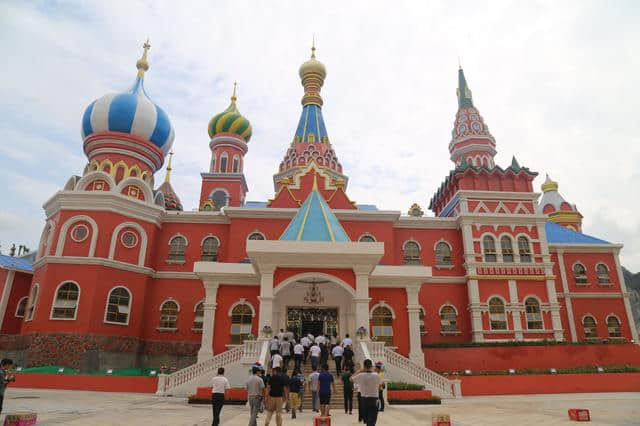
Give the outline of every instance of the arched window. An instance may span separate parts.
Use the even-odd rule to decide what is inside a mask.
[[[420,248],[417,242],[413,241],[408,241],[404,243],[403,251],[404,251],[403,255],[404,265],[420,265]]]
[[[105,318],[106,322],[122,324],[128,324],[130,311],[131,297],[130,293],[125,287],[116,287],[109,293]]]
[[[169,300],[164,302],[161,307],[160,321],[159,326],[160,329],[177,329],[177,321],[179,309],[178,304],[174,301]]]
[[[219,242],[217,238],[213,237],[208,237],[204,239],[202,246],[202,261],[217,261],[218,254],[219,248]]]
[[[504,236],[500,239],[503,262],[511,263],[514,262],[514,255],[512,242],[511,238],[507,236]]]
[[[608,333],[610,338],[618,338],[622,337],[621,330],[621,326],[620,322],[616,316],[612,315],[611,315],[607,317],[607,321]]]
[[[572,269],[573,271],[574,281],[576,285],[582,285],[587,284],[587,280],[586,269],[582,264],[578,263],[574,264]]]
[[[491,330],[507,330],[507,321],[504,302],[498,297],[495,297],[489,300],[490,327]]]
[[[54,319],[75,319],[79,295],[79,288],[74,282],[67,282],[61,285],[60,285],[56,293],[52,309],[51,318]]]
[[[262,234],[258,232],[255,232],[249,235],[248,240],[265,240],[265,238]]]
[[[445,242],[438,242],[435,247],[436,263],[437,266],[448,266],[452,265],[451,249],[449,245]]]
[[[185,254],[187,242],[185,238],[181,236],[176,236],[171,239],[170,243],[169,252],[169,260],[180,261],[185,261]]]
[[[420,331],[421,336],[427,334],[425,322],[425,316],[426,316],[424,308],[420,307],[419,317]]]
[[[201,302],[196,305],[195,310],[195,314],[193,327],[193,331],[202,331],[203,327],[204,317],[204,302]]]
[[[227,173],[227,167],[228,157],[226,152],[222,153],[220,161],[220,173]]]
[[[490,236],[485,236],[483,239],[483,245],[485,262],[489,262],[494,263],[497,261],[497,256],[495,242],[494,238]]]
[[[232,168],[232,172],[234,173],[238,173],[239,169],[239,158],[236,154],[233,158]]]
[[[445,305],[440,309],[440,313],[441,333],[445,334],[450,333],[454,333],[458,332],[457,321],[457,313],[454,307],[450,305]]]
[[[532,330],[543,330],[543,320],[539,301],[532,297],[525,300],[526,319],[527,321],[527,329]]]
[[[37,302],[39,290],[39,285],[35,284],[32,288],[30,297],[27,305],[26,316],[25,321],[29,321],[33,319],[35,309]]]
[[[24,318],[26,310],[28,301],[29,298],[25,296],[20,299],[17,304],[16,309],[15,316],[20,318]]]
[[[246,340],[251,333],[252,322],[253,316],[252,317],[253,312],[250,306],[246,304],[239,304],[233,308],[231,315],[232,316],[231,333],[231,344],[242,344]]]
[[[213,210],[216,211],[220,211],[221,208],[227,206],[229,197],[225,191],[220,189],[214,191],[210,198],[212,200],[213,204]]]
[[[374,237],[371,235],[366,234],[362,236],[361,236],[359,240],[359,242],[374,242],[376,241]]]
[[[525,236],[519,236],[518,239],[518,246],[520,261],[524,263],[528,263],[532,261],[531,251],[529,241]]]
[[[387,346],[393,346],[393,329],[392,324],[393,316],[391,310],[383,306],[379,306],[372,312],[372,336],[376,338],[376,340],[384,342]]]
[[[598,263],[596,267],[597,277],[599,285],[600,284],[610,284],[611,282],[610,280],[609,271],[606,265],[602,263]]]
[[[584,333],[586,338],[598,338],[598,333],[595,318],[589,315],[587,315],[583,317],[583,327]]]
[[[216,171],[216,157],[214,154],[212,157],[211,166],[210,171],[211,169],[211,173],[215,173]]]

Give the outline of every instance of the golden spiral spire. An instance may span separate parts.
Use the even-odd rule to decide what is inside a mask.
[[[136,67],[138,70],[137,76],[141,78],[144,77],[144,73],[149,69],[149,65],[147,57],[148,55],[148,51],[151,46],[148,38],[143,45],[143,54],[141,58],[136,62]]]

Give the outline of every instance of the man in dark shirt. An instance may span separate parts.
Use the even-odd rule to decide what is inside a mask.
[[[0,412],[2,411],[3,401],[6,388],[9,383],[15,381],[15,375],[10,373],[13,366],[13,360],[6,358],[0,362]]]
[[[341,377],[343,383],[344,403],[345,414],[352,415],[353,397],[353,384],[350,379],[354,372],[353,368],[349,368],[343,373]]]
[[[288,379],[281,371],[281,367],[276,367],[273,371],[273,373],[269,380],[266,391],[267,397],[266,402],[267,416],[265,422],[265,426],[268,426],[272,416],[275,412],[277,426],[282,426],[282,413],[281,415],[283,404],[287,401],[289,396]]]
[[[321,412],[321,416],[329,416],[329,406],[331,398],[331,392],[335,393],[335,384],[333,376],[329,372],[329,367],[326,363],[322,365],[322,369],[319,376],[319,395]]]
[[[289,390],[290,404],[292,415],[292,419],[296,419],[296,410],[300,405],[300,394],[302,387],[302,383],[299,370],[295,369],[289,381]]]

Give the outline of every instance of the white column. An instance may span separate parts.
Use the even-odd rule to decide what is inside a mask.
[[[474,342],[480,342],[484,341],[482,317],[479,295],[479,290],[478,281],[474,279],[467,281],[467,286],[469,303],[469,307],[471,318],[472,340]]]
[[[274,301],[273,290],[275,266],[268,266],[260,265],[260,295],[258,298],[260,302],[259,320],[258,331],[261,335],[263,327],[268,326],[272,328],[274,333],[278,333],[276,329],[277,324],[273,323],[274,319],[273,312],[273,305]]]
[[[572,342],[578,342],[576,328],[572,304],[572,301],[569,290],[566,271],[563,253],[564,252],[561,248],[557,250],[557,255],[559,266],[564,297],[565,305],[567,312],[569,329]]]
[[[516,341],[523,341],[523,331],[522,324],[521,311],[519,302],[518,297],[517,284],[515,280],[509,280],[508,282],[511,311],[513,323],[513,327]]]
[[[554,339],[557,341],[563,341],[564,339],[561,319],[560,314],[560,307],[557,298],[557,294],[554,279],[547,279],[546,284],[549,302],[550,306],[552,323],[552,327],[554,332]]]
[[[15,275],[15,270],[8,270],[5,282],[0,299],[0,330],[2,327],[3,323],[7,309],[8,304],[12,289],[14,279]]]
[[[204,281],[205,295],[205,300],[203,305],[204,311],[201,347],[198,353],[197,361],[202,362],[212,358],[213,356],[213,337],[215,326],[215,313],[217,305],[217,292],[219,284],[218,282],[210,281]]]
[[[411,285],[406,286],[407,298],[407,308],[409,323],[410,349],[409,354],[409,358],[420,366],[425,366],[424,354],[421,346],[419,314],[420,314],[420,306],[418,297],[420,289],[420,285]]]
[[[630,333],[632,338],[636,344],[640,344],[638,340],[638,333],[631,308],[629,297],[629,293],[627,290],[626,285],[619,260],[618,251],[614,255],[616,270],[620,287],[626,314],[629,322]]]
[[[369,282],[368,282],[370,270],[362,270],[354,267],[354,271],[356,275],[356,294],[354,299],[355,311],[355,326],[356,330],[362,326],[367,330],[367,339],[370,333],[369,320],[369,304],[370,300],[369,295]]]

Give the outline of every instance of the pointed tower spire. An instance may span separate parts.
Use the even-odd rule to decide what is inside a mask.
[[[149,65],[147,55],[148,57],[148,51],[151,46],[148,39],[143,45],[143,54],[141,58],[136,62],[136,67],[138,71],[137,77],[142,78],[144,77],[144,73],[149,69]]]
[[[521,167],[518,162],[515,156],[512,157],[512,162],[510,167],[515,171],[520,171]]]
[[[172,158],[174,154],[172,149],[169,154],[169,157],[166,169],[165,180],[164,182],[169,183],[170,183],[170,177],[172,169],[172,165],[171,167],[172,162]]]
[[[454,124],[454,128],[452,132],[452,139],[449,145],[449,150],[451,155],[451,159],[458,166],[465,159],[469,165],[473,166],[491,168],[495,167],[494,158],[496,153],[495,146],[495,141],[479,112],[473,103],[472,94],[465,77],[463,69],[459,67],[458,74],[458,86],[457,90],[458,110]]]

